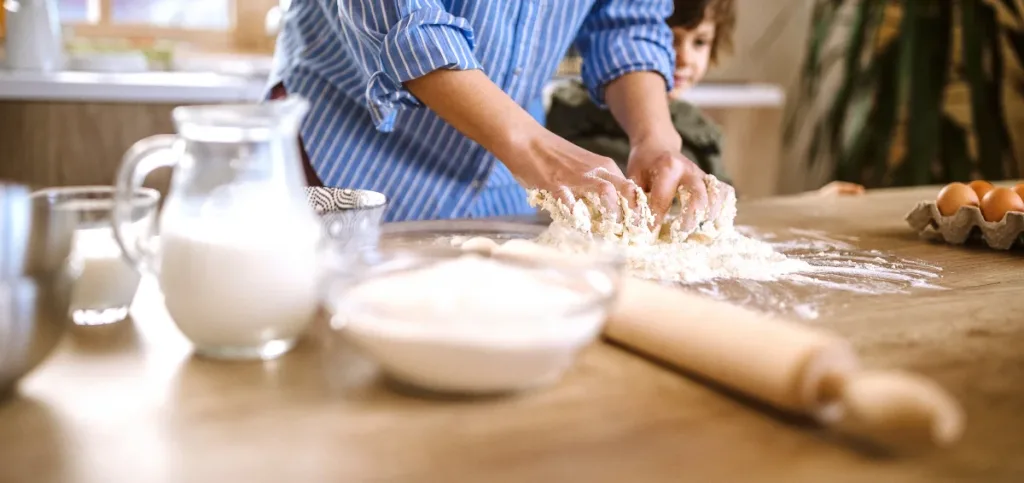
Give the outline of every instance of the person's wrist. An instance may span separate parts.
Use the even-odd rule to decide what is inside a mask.
[[[517,164],[528,162],[531,158],[530,154],[536,146],[544,142],[546,138],[550,133],[531,117],[529,120],[520,122],[508,122],[500,135],[495,138],[493,146],[488,149],[508,167],[513,170]]]
[[[682,139],[680,134],[675,129],[655,128],[641,131],[630,137],[630,144],[634,147],[644,147],[649,149],[656,148],[674,151],[680,151],[682,147]]]

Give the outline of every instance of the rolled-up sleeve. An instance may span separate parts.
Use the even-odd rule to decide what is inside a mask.
[[[665,21],[672,13],[674,3],[670,0],[598,0],[584,21],[576,40],[576,45],[583,59],[582,78],[594,102],[604,108],[604,85],[628,73],[646,71],[657,72],[665,78],[667,91],[672,88],[675,57],[672,33]]]
[[[366,98],[371,118],[379,131],[392,132],[397,112],[403,107],[417,107],[423,105],[404,88],[404,83],[439,69],[468,70],[482,68],[473,53],[474,33],[467,20],[450,14],[437,2],[432,0],[402,2],[371,0],[350,0],[337,3],[343,26],[349,31],[347,37],[353,52],[362,64],[367,75]]]

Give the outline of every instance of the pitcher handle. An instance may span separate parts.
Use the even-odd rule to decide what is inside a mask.
[[[155,135],[137,141],[124,155],[115,180],[115,201],[112,213],[113,233],[125,259],[141,273],[156,273],[157,268],[155,260],[157,254],[152,250],[150,241],[157,229],[155,222],[146,233],[141,233],[133,242],[125,236],[124,227],[132,222],[132,209],[134,194],[139,190],[150,173],[159,168],[177,165],[181,154],[170,156],[154,156],[161,151],[176,151],[182,145],[176,135]]]

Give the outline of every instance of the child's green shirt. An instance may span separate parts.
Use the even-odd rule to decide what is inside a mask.
[[[584,86],[577,82],[570,82],[555,88],[546,122],[548,129],[575,144],[594,153],[613,158],[625,174],[630,147],[627,135],[608,110],[599,108],[590,98]],[[720,128],[711,121],[696,107],[684,101],[674,100],[669,103],[674,127],[683,139],[682,153],[697,164],[703,170],[728,183],[729,179],[721,156],[722,136]]]

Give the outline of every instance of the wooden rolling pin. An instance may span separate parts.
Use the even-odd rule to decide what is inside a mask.
[[[934,382],[912,374],[894,371],[864,371],[850,343],[837,335],[652,282],[624,276],[621,291],[603,332],[607,339],[682,370],[705,377],[722,385],[785,411],[809,416],[830,427],[882,443],[948,445],[958,440],[963,432],[963,413],[959,405]],[[463,249],[499,256],[549,260],[554,263],[565,260],[564,254],[524,240],[511,240],[500,246],[488,239],[472,239],[462,244]]]
[[[789,412],[811,416],[823,424],[849,433],[883,442],[924,442],[938,446],[950,445],[960,438],[963,430],[963,412],[955,401],[933,382],[908,373],[863,371],[850,344],[836,335],[651,282],[625,277],[621,293],[610,315],[604,334],[610,340],[685,371],[705,377],[734,390]]]

